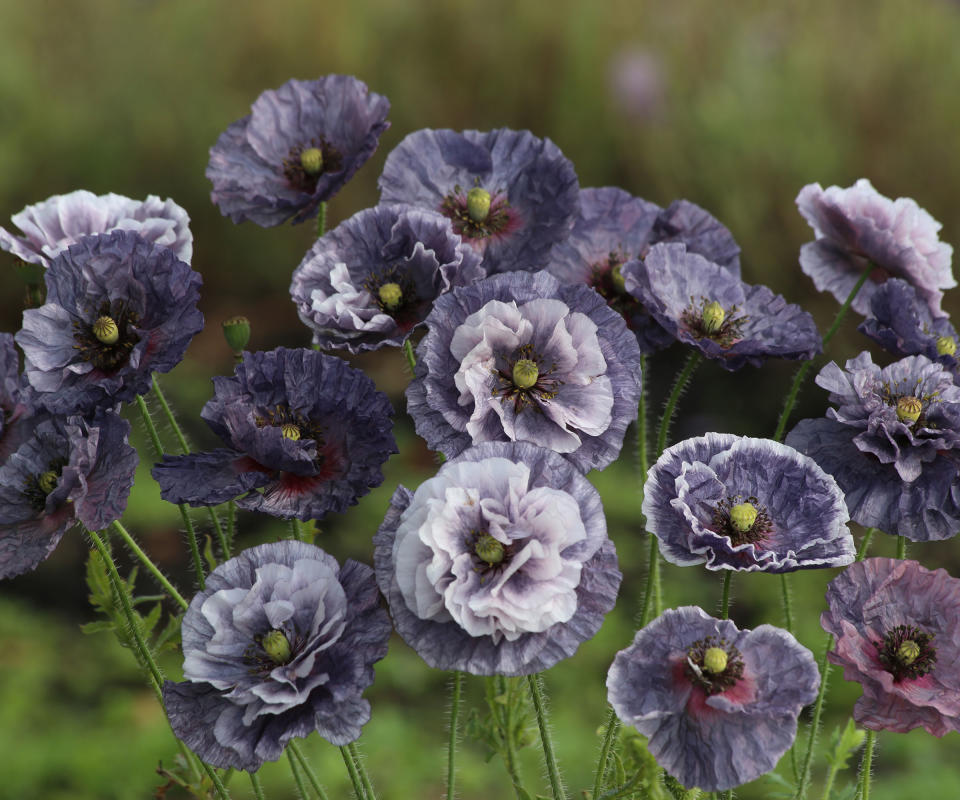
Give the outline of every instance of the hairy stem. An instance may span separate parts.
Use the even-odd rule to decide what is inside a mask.
[[[733,570],[725,570],[723,578],[722,589],[721,612],[721,619],[729,619],[730,593]]]
[[[188,603],[149,557],[141,548],[121,523],[117,520],[113,522],[111,526],[123,539],[125,543],[139,560],[146,567],[174,601],[183,609],[188,608]]]
[[[873,759],[876,735],[875,731],[868,730],[865,741],[865,745],[861,762],[859,775],[857,793],[857,800],[869,800],[871,781],[872,763]]]
[[[371,800],[366,794],[354,761],[349,751],[346,746],[341,746],[339,749],[354,789],[354,792],[358,800]]]
[[[609,711],[604,739],[597,765],[592,798],[599,798],[604,788],[610,753],[620,727],[620,722],[612,706]]]
[[[327,796],[317,778],[300,748],[299,743],[294,740],[290,740],[287,745],[289,751],[297,761],[300,768],[307,777],[308,781],[320,800],[327,800]]]
[[[360,754],[355,740],[346,746],[353,760],[368,800],[376,800],[376,795]]]
[[[554,800],[565,800],[566,794],[563,786],[554,752],[547,716],[540,676],[535,674],[527,676],[530,692],[537,718],[545,760]]]
[[[448,747],[447,772],[447,787],[446,796],[447,800],[453,800],[455,789],[455,763],[458,734],[458,724],[461,698],[462,682],[462,673],[455,670],[452,675],[450,714],[450,731]]]

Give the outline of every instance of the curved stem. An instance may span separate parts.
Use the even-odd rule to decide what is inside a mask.
[[[506,770],[519,800],[529,797],[523,787],[517,764],[512,727],[513,704],[508,696],[508,692],[505,678],[500,675],[486,678],[486,699],[491,716],[500,732],[503,748],[501,752]],[[508,699],[503,703],[496,701],[499,696]]]
[[[702,361],[702,355],[697,351],[692,351],[680,372],[677,376],[665,406],[659,425],[656,449],[656,459],[660,456],[666,447],[669,429],[678,401],[693,373]]]
[[[121,536],[126,544],[134,554],[147,568],[175,602],[184,610],[188,607],[188,603],[141,548],[121,523],[117,520],[113,522],[111,527]]]
[[[729,619],[730,592],[733,570],[726,570],[723,577],[721,611],[721,619]]]
[[[541,736],[541,740],[554,800],[564,800],[566,796],[555,757],[547,717],[544,699],[539,675],[535,674],[527,676],[530,692],[536,714]]]
[[[308,794],[296,762],[293,752],[288,745],[287,752],[287,756],[290,769],[300,797],[303,800],[307,800]]]
[[[640,477],[641,492],[644,487],[649,467],[647,447],[647,411],[646,372],[646,356],[642,354],[640,359],[641,373],[643,377],[638,407],[637,428],[637,454]]]
[[[795,800],[803,800],[810,782],[810,772],[815,742],[820,722],[831,664],[830,666],[827,656],[833,644],[833,636],[829,633],[826,638],[826,643],[820,665],[821,681],[814,707],[813,715],[807,740],[807,745],[795,796]]]
[[[255,796],[256,800],[266,800],[259,778],[258,773],[248,773]]]
[[[866,737],[864,750],[861,762],[858,783],[857,800],[869,800],[872,764],[876,735],[875,731],[868,729]]]
[[[867,529],[862,540],[856,556],[856,561],[861,561],[865,558],[869,544],[873,536],[877,529],[872,527]]]
[[[318,211],[317,230],[317,234],[318,238],[322,237],[326,231],[327,202],[324,201],[320,203]]]
[[[906,554],[907,548],[906,541],[907,541],[905,536],[897,536],[897,559],[902,560],[906,559]]]
[[[320,800],[327,800],[327,796],[314,773],[307,760],[303,754],[298,743],[294,740],[290,740],[287,745],[289,750],[297,761],[299,766],[307,777],[308,781]]]
[[[787,578],[787,573],[780,573],[781,580],[782,600],[785,622],[785,628],[789,633],[793,634],[793,625],[792,602],[789,584]]]
[[[643,629],[651,617],[660,616],[660,583],[658,539],[654,534],[647,532],[650,542],[648,560],[648,575],[645,590],[643,604],[641,609],[639,627]],[[650,614],[652,604],[654,608],[654,614]]]
[[[458,722],[461,698],[462,680],[462,672],[454,671],[452,675],[450,722],[450,732],[448,748],[447,779],[446,799],[450,800],[454,797],[455,785],[455,762],[458,731]]]
[[[773,439],[778,442],[782,441],[787,423],[795,405],[798,393],[813,362],[812,360],[808,360],[799,368],[789,391],[774,434]],[[822,339],[824,350],[838,330],[852,302],[868,278],[875,266],[871,262],[862,274],[837,313],[831,326]]]
[[[353,786],[356,797],[360,800],[368,800],[354,762],[352,757],[346,746],[341,746],[339,749]]]
[[[404,342],[403,347],[404,353],[412,376],[415,375],[416,360],[412,344],[409,337]]]
[[[592,798],[599,798],[604,787],[610,752],[620,727],[620,720],[611,706],[608,715],[606,731],[597,765]]]

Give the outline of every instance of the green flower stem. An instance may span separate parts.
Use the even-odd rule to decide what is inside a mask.
[[[370,800],[376,800],[376,794],[374,790],[355,741],[347,745],[347,749],[351,756],[361,780],[366,796]]]
[[[327,202],[324,201],[320,203],[318,211],[317,228],[317,234],[318,238],[322,237],[326,231]]]
[[[198,584],[202,591],[205,587],[204,569],[197,540],[197,536],[185,504],[181,503],[178,506],[187,534],[187,539],[197,576]],[[136,401],[148,433],[158,457],[162,459],[164,452],[157,430],[145,401],[141,395],[137,395]]]
[[[139,546],[122,524],[117,520],[110,526],[121,536],[128,547],[147,568],[175,602],[183,609],[187,608],[188,604],[179,592],[169,581],[144,551]]]
[[[530,797],[524,789],[518,769],[512,730],[512,722],[513,706],[510,700],[505,677],[501,676],[486,677],[486,699],[491,715],[501,735],[503,749],[500,751],[504,761],[504,765],[519,800]],[[497,702],[497,697],[507,697],[507,702],[503,703]]]
[[[152,376],[153,390],[176,437],[182,453],[186,454],[190,452],[190,447],[175,416],[172,412],[159,383],[155,372]],[[219,519],[213,507],[207,507],[208,514],[218,539],[224,559],[229,559],[231,554],[229,542],[226,538]]]
[[[652,616],[659,616],[661,610],[659,556],[658,540],[654,534],[648,532],[649,542],[648,569],[648,575],[640,617],[639,627],[643,628]],[[650,614],[652,605],[654,613]]]
[[[782,601],[785,623],[785,628],[789,633],[793,634],[793,625],[792,602],[789,584],[786,573],[780,573]]]
[[[258,773],[249,773],[250,780],[255,796],[256,800],[266,800],[259,778]]]
[[[447,800],[453,800],[455,792],[455,762],[458,733],[458,723],[462,689],[462,673],[455,670],[452,674],[450,715],[450,731],[448,750],[447,777],[447,789],[446,796]]]
[[[320,800],[327,800],[327,796],[299,746],[298,742],[291,740],[287,744],[288,750],[298,762],[300,768],[307,777],[308,781]]]
[[[360,800],[371,800],[366,794],[358,773],[353,759],[349,751],[346,746],[341,746],[339,749],[353,786],[356,797]]]
[[[666,447],[669,429],[673,417],[676,410],[677,403],[692,375],[701,362],[703,357],[696,349],[690,353],[683,367],[677,376],[665,406],[659,425],[655,458],[659,458]]]
[[[610,753],[620,727],[620,722],[612,706],[609,711],[604,739],[597,765],[593,792],[591,796],[595,798],[600,798],[605,785],[605,781]]]
[[[227,544],[231,549],[236,535],[236,515],[237,507],[235,501],[231,500],[228,504],[227,509]]]
[[[782,441],[787,423],[795,405],[799,391],[813,363],[812,359],[805,362],[797,372],[786,399],[773,439],[778,442]],[[868,278],[875,266],[871,262],[862,274],[837,313],[831,326],[823,337],[822,342],[824,349],[838,330],[852,302]]]
[[[832,791],[835,778],[840,768],[840,763],[832,763],[829,768],[824,785],[824,791],[821,800],[829,800]]]
[[[803,800],[809,787],[811,767],[814,751],[814,747],[822,713],[827,684],[831,666],[826,657],[833,645],[833,638],[831,634],[827,634],[823,655],[820,664],[821,681],[814,707],[813,715],[808,733],[806,750],[803,759],[795,800]]]
[[[404,341],[403,348],[409,368],[411,372],[411,376],[415,375],[416,360],[412,344],[409,337]]]
[[[97,532],[87,530],[87,532],[99,554],[105,563],[112,586],[119,599],[130,629],[138,655],[138,659],[145,667],[150,674],[155,694],[163,708],[162,692],[163,676],[148,646],[132,606],[129,595],[124,586],[111,555]],[[229,800],[229,795],[216,772],[207,764],[201,760],[201,766],[210,778],[221,800]]]
[[[287,752],[288,763],[300,798],[306,800],[309,796],[299,771],[297,765],[293,752],[288,743]],[[362,797],[358,796],[359,800],[362,800]]]
[[[729,619],[730,593],[731,584],[732,580],[733,570],[725,570],[723,578],[722,590],[721,613],[721,619]]]
[[[860,767],[860,771],[856,796],[857,800],[869,800],[871,780],[871,774],[876,735],[875,731],[868,730],[866,736],[864,749]]]
[[[541,736],[541,740],[554,800],[565,800],[566,795],[559,772],[553,748],[551,735],[549,729],[541,680],[539,674],[527,675],[529,688],[536,714]]]
[[[866,557],[867,550],[873,535],[877,529],[872,527],[867,529],[862,540],[856,556],[856,561],[861,561]]]
[[[897,553],[896,558],[900,560],[906,559],[906,554],[907,548],[906,541],[907,541],[905,536],[897,536]]]

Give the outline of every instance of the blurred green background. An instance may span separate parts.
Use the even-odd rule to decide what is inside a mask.
[[[307,80],[331,72],[353,73],[392,101],[391,124],[376,155],[329,205],[330,226],[377,201],[376,179],[386,155],[406,134],[421,127],[524,128],[553,139],[576,165],[582,187],[616,185],[663,206],[682,196],[707,208],[730,228],[741,245],[744,280],[764,283],[810,310],[825,330],[837,307],[832,298],[817,295],[797,264],[797,250],[812,235],[793,202],[805,183],[848,185],[865,176],[886,196],[912,196],[943,224],[942,240],[960,243],[960,102],[960,4],[943,0],[874,0],[716,3],[705,0],[515,3],[498,0],[354,0],[349,3],[233,0],[92,0],[88,3],[0,0],[0,224],[27,204],[79,188],[127,195],[172,197],[190,213],[195,240],[194,268],[203,273],[207,329],[193,341],[186,361],[162,381],[197,447],[215,445],[197,416],[210,391],[209,377],[233,369],[218,323],[236,313],[252,318],[256,350],[309,342],[287,296],[290,275],[313,240],[311,225],[263,230],[249,223],[234,227],[211,203],[204,173],[209,148],[228,123],[246,114],[256,95],[293,77]],[[109,634],[82,636],[77,626],[93,619],[82,578],[87,545],[74,532],[38,570],[0,586],[0,800],[92,800],[146,798],[165,782],[154,769],[172,762],[176,749],[159,707],[126,653]],[[625,577],[622,597],[598,637],[548,674],[559,757],[572,791],[589,786],[604,713],[604,677],[614,653],[632,639],[645,574],[633,453],[628,445],[619,464],[591,477],[601,489]],[[443,796],[446,676],[428,668],[398,639],[368,695],[375,711],[361,741],[382,799]],[[371,561],[370,540],[398,480],[412,488],[436,468],[404,414],[405,361],[394,350],[354,359],[394,400],[401,453],[389,461],[385,483],[349,513],[325,519],[319,543],[337,556]],[[673,440],[712,430],[770,436],[794,367],[783,363],[730,375],[707,363],[682,401]],[[918,732],[880,735],[873,798],[958,797],[957,733],[937,740]],[[176,509],[162,504],[148,475],[150,452],[140,441],[144,464],[124,522],[182,588],[192,584]],[[780,622],[779,579],[760,575],[736,579],[733,618],[742,626]],[[510,791],[498,758],[485,765],[482,747],[465,741],[461,757],[460,798],[507,797]],[[824,637],[817,622],[829,573],[807,572],[793,576],[799,637],[819,655]],[[721,579],[701,569],[666,569],[666,604],[718,605]],[[312,737],[305,747],[334,798],[349,796],[337,750]],[[654,417],[683,355],[677,347],[654,359],[647,379]],[[860,690],[833,672],[825,732],[843,723]],[[7,267],[0,330],[18,329],[23,289],[10,259],[0,258]],[[960,574],[960,549],[955,541],[909,549],[923,564]],[[242,546],[284,535],[283,525],[241,514]],[[826,355],[841,361],[869,345],[850,319]],[[295,797],[285,761],[263,769],[269,798]],[[810,383],[796,417],[822,415],[826,395]],[[762,779],[736,792],[742,798],[766,797],[778,787]],[[543,770],[530,750],[524,763],[529,789],[537,785]],[[893,556],[894,540],[878,536],[871,553]],[[231,783],[235,798],[253,796],[239,775]],[[478,680],[468,683],[468,700],[478,704],[482,690]],[[825,762],[819,757],[813,797],[818,797]],[[180,659],[168,656],[164,667],[176,677]],[[949,292],[944,307],[957,311],[958,299]]]

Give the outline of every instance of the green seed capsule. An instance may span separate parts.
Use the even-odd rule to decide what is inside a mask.
[[[521,389],[528,389],[532,387],[536,384],[539,377],[539,372],[537,364],[533,361],[529,359],[519,359],[515,364],[513,368],[512,375],[513,382],[515,386]]]
[[[505,550],[503,544],[489,534],[483,534],[477,540],[475,546],[475,553],[482,561],[492,565],[502,562],[505,556]]]
[[[703,669],[715,675],[722,673],[726,669],[728,662],[728,655],[724,649],[716,647],[712,647],[707,649],[704,655]]]
[[[730,521],[734,528],[741,533],[745,533],[751,529],[758,515],[758,511],[750,502],[733,505],[730,510]]]
[[[704,330],[709,334],[716,334],[721,328],[725,319],[726,313],[718,301],[712,301],[704,307],[702,314],[702,322]]]
[[[113,345],[119,340],[119,329],[117,324],[110,316],[101,316],[92,324],[92,330],[96,338],[102,343],[108,345]]]
[[[272,661],[277,664],[285,664],[290,660],[292,653],[289,641],[283,632],[279,630],[272,630],[263,637],[261,643],[264,650]]]
[[[323,170],[323,155],[321,150],[317,148],[309,148],[302,151],[300,157],[301,165],[304,171],[310,175],[317,175]]]
[[[479,187],[473,187],[467,194],[467,211],[470,219],[477,223],[480,223],[486,220],[489,214],[491,203],[491,196],[489,192]]]
[[[388,282],[379,287],[378,292],[378,296],[385,309],[390,310],[395,310],[401,304],[403,297],[401,288],[396,282]]]
[[[897,416],[900,421],[909,424],[916,422],[922,413],[922,402],[917,398],[913,396],[907,396],[898,398],[896,408]]]

